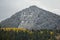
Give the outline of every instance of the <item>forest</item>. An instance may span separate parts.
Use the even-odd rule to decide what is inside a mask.
[[[24,28],[0,28],[0,40],[60,40],[60,35],[59,37],[60,33],[60,30],[51,30],[45,29],[35,30],[31,29],[33,30],[29,30]]]

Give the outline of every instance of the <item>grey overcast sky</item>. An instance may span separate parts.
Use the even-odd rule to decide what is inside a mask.
[[[4,19],[8,18],[15,13],[19,11],[28,7],[32,5],[35,5],[39,7],[52,12],[58,15],[60,15],[60,0],[0,0],[0,21],[4,20]]]

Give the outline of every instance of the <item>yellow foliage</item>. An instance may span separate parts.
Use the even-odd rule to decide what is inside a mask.
[[[51,35],[53,35],[55,33],[51,31],[50,34]]]
[[[33,34],[33,32],[31,31],[28,33]]]
[[[44,31],[39,32],[42,34],[43,32]]]
[[[17,31],[15,32],[22,31],[26,31],[26,29],[24,28],[0,28],[1,30],[8,31]]]

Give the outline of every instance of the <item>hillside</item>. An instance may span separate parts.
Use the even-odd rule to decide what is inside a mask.
[[[30,6],[29,8],[23,9],[23,10],[16,13],[9,18],[8,17],[5,21],[4,19],[0,24],[3,25],[0,27],[4,28],[8,27],[13,28],[19,28],[23,27],[21,28],[33,29],[37,30],[38,29],[60,29],[60,16],[59,16],[55,14],[45,10],[37,7],[38,6]]]

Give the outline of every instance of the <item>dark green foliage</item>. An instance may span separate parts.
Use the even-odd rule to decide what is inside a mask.
[[[56,40],[56,38],[55,37],[57,33],[56,32],[59,30],[40,30],[34,31],[33,29],[32,33],[30,33],[26,31],[25,32],[23,31],[16,32],[12,31],[8,31],[0,30],[0,40],[50,40],[48,39],[52,40]],[[50,32],[53,32],[54,34],[51,35]]]
[[[0,27],[1,29],[1,25],[0,23]]]

